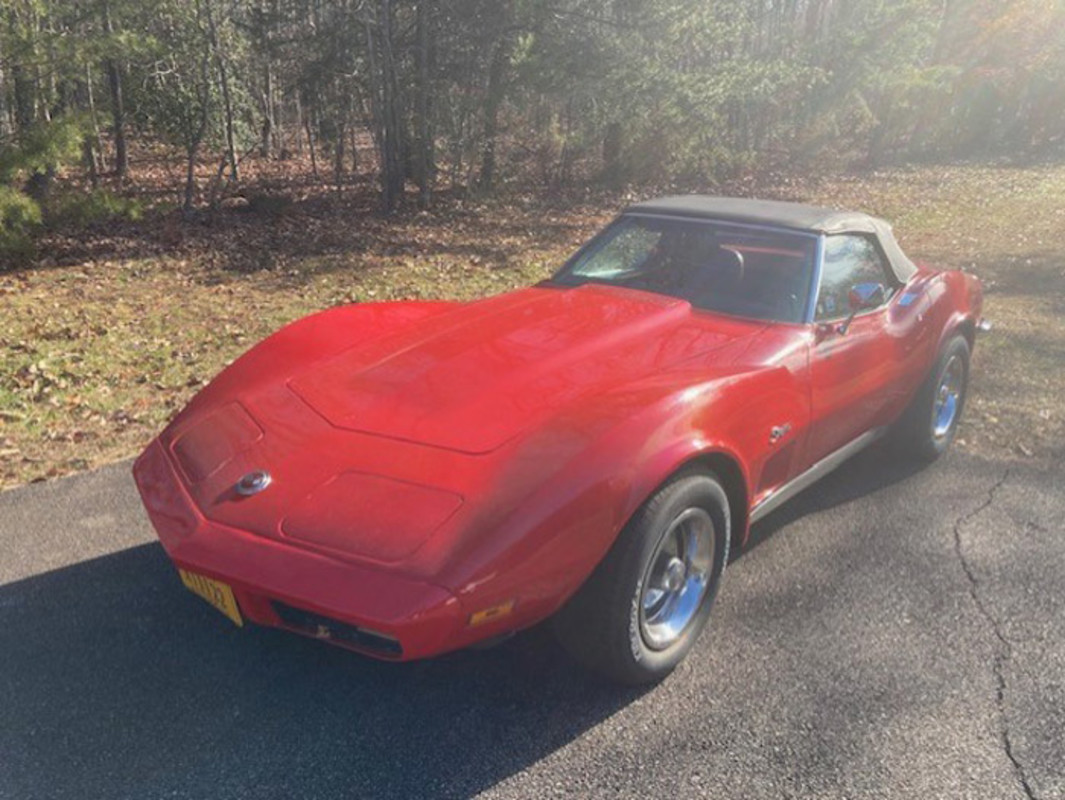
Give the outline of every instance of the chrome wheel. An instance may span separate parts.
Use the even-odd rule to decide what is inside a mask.
[[[639,610],[640,633],[648,647],[655,650],[663,650],[676,642],[696,616],[707,594],[714,561],[715,538],[713,520],[703,508],[688,508],[676,517],[663,535],[644,575]]]
[[[955,355],[950,358],[943,371],[941,379],[935,395],[933,415],[933,436],[938,440],[947,437],[956,422],[961,401],[961,397],[964,386],[965,368],[961,358]]]
[[[686,657],[708,622],[729,554],[731,523],[729,497],[714,473],[692,467],[668,479],[636,510],[592,575],[552,621],[552,627],[566,649],[585,665],[624,685],[641,685],[662,680]]]

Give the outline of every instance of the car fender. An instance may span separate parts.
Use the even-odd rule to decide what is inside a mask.
[[[976,277],[957,270],[942,272],[940,277],[945,290],[938,300],[942,305],[940,335],[932,362],[949,340],[959,333],[966,337],[970,347],[974,345],[976,329],[981,317],[983,301],[983,295],[981,283]]]
[[[457,568],[441,583],[456,595],[470,616],[482,609],[514,603],[514,617],[498,623],[499,631],[531,625],[550,615],[575,593],[605,556],[626,523],[657,488],[685,466],[705,457],[728,458],[735,465],[749,497],[747,468],[739,446],[726,435],[708,437],[698,416],[712,412],[712,407],[693,402],[693,394],[721,392],[722,377],[696,386],[643,386],[600,399],[596,421],[575,410],[517,447],[507,460],[516,464],[536,463],[553,457],[558,464],[557,430],[585,431],[589,434],[545,481],[527,480],[528,495],[519,497],[504,488],[514,485],[514,473],[500,475],[491,492],[501,502],[472,527],[469,547],[458,546],[452,562]],[[747,508],[739,516],[745,531]],[[493,633],[490,625],[477,638]]]

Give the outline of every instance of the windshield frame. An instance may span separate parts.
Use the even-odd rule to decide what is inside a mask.
[[[588,283],[607,286],[622,285],[588,276],[574,276],[572,269],[588,255],[600,249],[611,241],[609,233],[627,220],[634,218],[684,222],[692,224],[707,224],[730,228],[737,228],[805,238],[813,241],[814,245],[809,273],[806,298],[801,320],[767,319],[702,308],[692,303],[692,310],[702,314],[714,314],[758,323],[805,326],[811,324],[821,275],[825,236],[819,232],[778,225],[738,222],[719,218],[634,211],[629,211],[618,215],[587,241],[548,279],[547,284],[573,287]],[[573,281],[573,277],[580,277],[580,281]]]

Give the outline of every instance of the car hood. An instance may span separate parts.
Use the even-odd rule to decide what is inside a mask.
[[[531,288],[463,305],[370,304],[339,307],[292,325],[244,356],[211,383],[159,437],[192,503],[210,520],[230,528],[429,578],[470,553],[477,531],[497,528],[500,518],[535,481],[557,469],[617,416],[640,413],[642,400],[619,404],[618,397],[645,396],[648,385],[705,380],[732,370],[765,324],[694,311],[687,302],[649,293],[598,286]],[[259,469],[270,473],[269,489],[248,498],[236,489],[242,476]]]
[[[569,402],[613,388],[715,350],[761,330],[764,324],[693,312],[684,300],[614,287],[587,285],[575,288],[534,287],[458,307],[353,346],[290,377],[288,388],[334,427],[472,454],[489,453]],[[720,366],[732,360],[723,352]]]

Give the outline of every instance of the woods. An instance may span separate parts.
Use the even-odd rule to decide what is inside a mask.
[[[50,191],[59,170],[75,171],[92,188],[107,174],[121,187],[135,150],[164,149],[183,161],[183,181],[172,188],[186,217],[235,190],[245,159],[309,158],[314,175],[342,192],[353,172],[374,171],[384,213],[408,204],[429,207],[437,191],[489,192],[501,186],[552,187],[583,183],[703,186],[746,171],[783,165],[875,166],[903,161],[999,156],[1040,157],[1061,152],[1065,142],[1065,4],[1051,0],[457,0],[6,0],[0,21],[0,247],[18,249],[62,203]],[[110,210],[125,208],[122,199],[101,188],[80,201]],[[205,185],[196,168],[208,164],[214,177]],[[372,140],[372,158],[358,146]]]
[[[1059,283],[1065,152],[1065,4],[1060,0],[142,0],[4,0],[0,5],[0,423],[1,485],[69,472],[131,454],[220,366],[280,325],[313,310],[341,303],[422,297],[471,298],[545,278],[597,227],[634,198],[691,191],[776,197],[865,210],[889,218],[913,240],[917,256],[975,269],[1016,290],[1016,305],[995,310],[995,320],[1063,341],[1059,311],[1027,304]],[[1036,452],[1061,439],[1061,421],[1042,415],[1061,391],[1057,364],[1033,359],[1044,349],[1018,345],[998,392],[1009,401],[988,410],[987,439]]]

